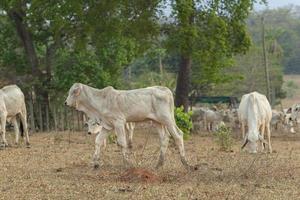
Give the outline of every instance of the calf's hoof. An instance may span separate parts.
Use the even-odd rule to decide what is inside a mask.
[[[94,169],[98,169],[100,167],[99,163],[95,163],[94,165]]]
[[[31,147],[29,142],[26,142],[26,147],[29,148]]]

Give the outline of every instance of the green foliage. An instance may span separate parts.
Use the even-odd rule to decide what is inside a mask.
[[[200,90],[204,88],[210,88],[211,85],[224,83],[233,79],[232,76],[223,73],[224,68],[233,67],[233,56],[237,54],[244,53],[249,49],[251,43],[249,35],[246,28],[246,20],[253,6],[254,2],[262,2],[253,0],[237,1],[204,1],[206,2],[191,0],[177,0],[172,2],[172,6],[173,10],[172,15],[175,20],[166,27],[169,34],[166,42],[168,51],[178,55],[184,59],[180,66],[181,71],[188,73],[189,65],[190,62],[183,62],[185,60],[192,60],[191,72],[192,78],[188,76],[179,80],[181,85],[186,90],[179,90],[177,95],[181,100],[186,97],[189,84],[191,81],[193,89]]]
[[[186,112],[184,112],[184,108],[182,106],[180,107],[175,108],[175,118],[177,126],[182,130],[184,134],[183,137],[185,140],[189,138],[191,129],[192,129],[193,124],[192,123],[191,117],[192,115],[192,111]]]
[[[103,87],[107,85],[120,86],[120,80],[122,76],[123,68],[127,66],[133,59],[140,55],[150,47],[151,40],[158,32],[158,16],[160,12],[161,5],[159,0],[151,1],[146,3],[142,1],[73,1],[69,0],[63,1],[46,1],[4,0],[0,5],[0,48],[0,57],[1,71],[8,75],[0,78],[8,77],[11,79],[22,80],[26,78],[26,83],[22,82],[22,86],[27,85],[27,87],[39,85],[44,94],[50,94],[52,100],[56,98],[58,91],[63,93],[75,82],[82,82],[97,87]],[[32,44],[38,61],[37,66],[39,72],[44,75],[30,77],[32,72],[31,66],[29,60],[33,60],[26,53],[24,43]],[[17,28],[15,22],[9,13],[14,13],[17,12],[18,16],[23,23],[25,31],[31,36],[32,41],[20,37],[17,33]],[[27,76],[20,79],[15,76]]]
[[[111,75],[109,71],[105,70],[101,61],[96,55],[91,52],[84,52],[86,51],[76,52],[60,51],[60,57],[58,57],[54,71],[55,77],[54,75],[53,80],[54,90],[59,90],[65,93],[70,87],[74,82],[79,82],[90,85],[94,87],[101,88],[107,85],[113,85],[117,84],[117,81],[112,81]]]
[[[300,52],[299,48],[300,42],[300,17],[298,14],[300,11],[300,7],[294,6],[289,6],[276,9],[271,9],[261,11],[253,14],[249,16],[248,23],[248,27],[252,36],[252,40],[256,43],[261,43],[261,16],[264,16],[265,20],[266,38],[269,42],[268,41],[269,48],[267,48],[270,53],[276,51],[282,58],[281,65],[283,65],[284,72],[287,74],[299,74],[300,70],[299,66],[300,60],[299,54]]]
[[[222,71],[223,74],[229,74],[234,78],[229,81],[216,85],[211,85],[210,90],[206,91],[208,95],[215,94],[219,95],[236,96],[241,96],[246,93],[257,91],[266,94],[266,85],[264,67],[263,59],[262,54],[262,48],[254,44],[252,46],[246,54],[242,55],[235,56],[235,63],[233,67],[224,69]],[[282,65],[280,64],[281,58],[269,53],[268,55],[269,67],[269,71],[271,83],[271,87],[274,98],[283,98],[282,94],[283,72]]]
[[[113,134],[109,134],[107,138],[108,138],[108,143],[110,144],[117,143],[117,138],[115,134],[116,133],[111,133]]]
[[[223,124],[219,126],[217,130],[214,134],[214,135],[216,139],[217,144],[220,146],[220,150],[223,151],[230,151],[232,147],[233,141],[231,133],[232,135],[232,130],[224,124]]]

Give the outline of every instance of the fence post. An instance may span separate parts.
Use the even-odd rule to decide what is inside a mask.
[[[46,119],[46,131],[49,132],[50,131],[50,127],[49,112],[49,105],[46,104],[45,107],[45,113],[46,117],[45,115]]]
[[[57,120],[58,115],[57,114],[56,106],[54,103],[51,107],[53,108],[51,109],[53,114],[54,129],[56,133],[58,131],[57,129],[58,127],[57,126],[58,118]]]
[[[64,131],[65,131],[65,120],[64,122],[65,114],[65,107],[64,107],[60,109],[60,113],[61,117],[60,122],[61,126],[61,130]]]
[[[34,111],[33,103],[32,92],[30,92],[29,99],[29,110],[30,120],[30,124],[31,132],[34,133],[36,132],[35,126]]]
[[[39,124],[40,128],[39,131],[42,132],[44,131],[43,126],[43,121],[42,110],[42,106],[41,102],[38,102],[38,108],[39,120]]]

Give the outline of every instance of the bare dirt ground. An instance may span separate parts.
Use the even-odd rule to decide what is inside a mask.
[[[159,152],[158,137],[154,130],[136,130],[131,158],[136,169],[128,169],[123,166],[120,150],[116,144],[109,144],[103,153],[104,164],[98,169],[93,169],[91,160],[94,149],[94,136],[89,136],[82,132],[68,132],[35,134],[31,136],[31,148],[25,148],[24,144],[0,150],[0,199],[220,199],[300,199],[300,134],[290,135],[274,134],[273,141],[274,154],[260,153],[253,155],[240,151],[241,141],[236,140],[232,152],[221,152],[211,136],[193,135],[185,144],[187,157],[190,163],[198,166],[198,170],[190,172],[185,170],[182,166],[176,149],[171,145],[167,153],[166,164],[162,169],[154,170],[158,157]],[[9,142],[13,142],[13,137],[10,133]],[[135,179],[130,178],[136,175]]]

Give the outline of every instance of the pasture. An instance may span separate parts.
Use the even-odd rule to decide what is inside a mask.
[[[235,139],[232,152],[221,152],[211,136],[207,134],[194,134],[185,143],[187,158],[190,163],[197,166],[198,170],[189,172],[185,170],[180,161],[177,151],[171,143],[168,149],[165,166],[157,171],[153,170],[158,160],[159,150],[158,135],[152,127],[145,129],[137,128],[135,132],[131,157],[135,167],[141,171],[146,170],[144,176],[140,178],[132,176],[123,165],[122,157],[117,144],[108,144],[102,157],[105,164],[98,169],[93,169],[91,162],[94,146],[94,137],[81,132],[38,133],[31,135],[31,148],[25,148],[24,143],[18,147],[14,145],[5,149],[0,150],[0,199],[297,199],[300,195],[300,134],[290,134],[274,133],[272,139],[274,153],[270,154],[264,153],[259,153],[255,155],[246,153],[240,150],[241,143],[239,139]],[[11,144],[15,135],[8,133],[8,140]]]

